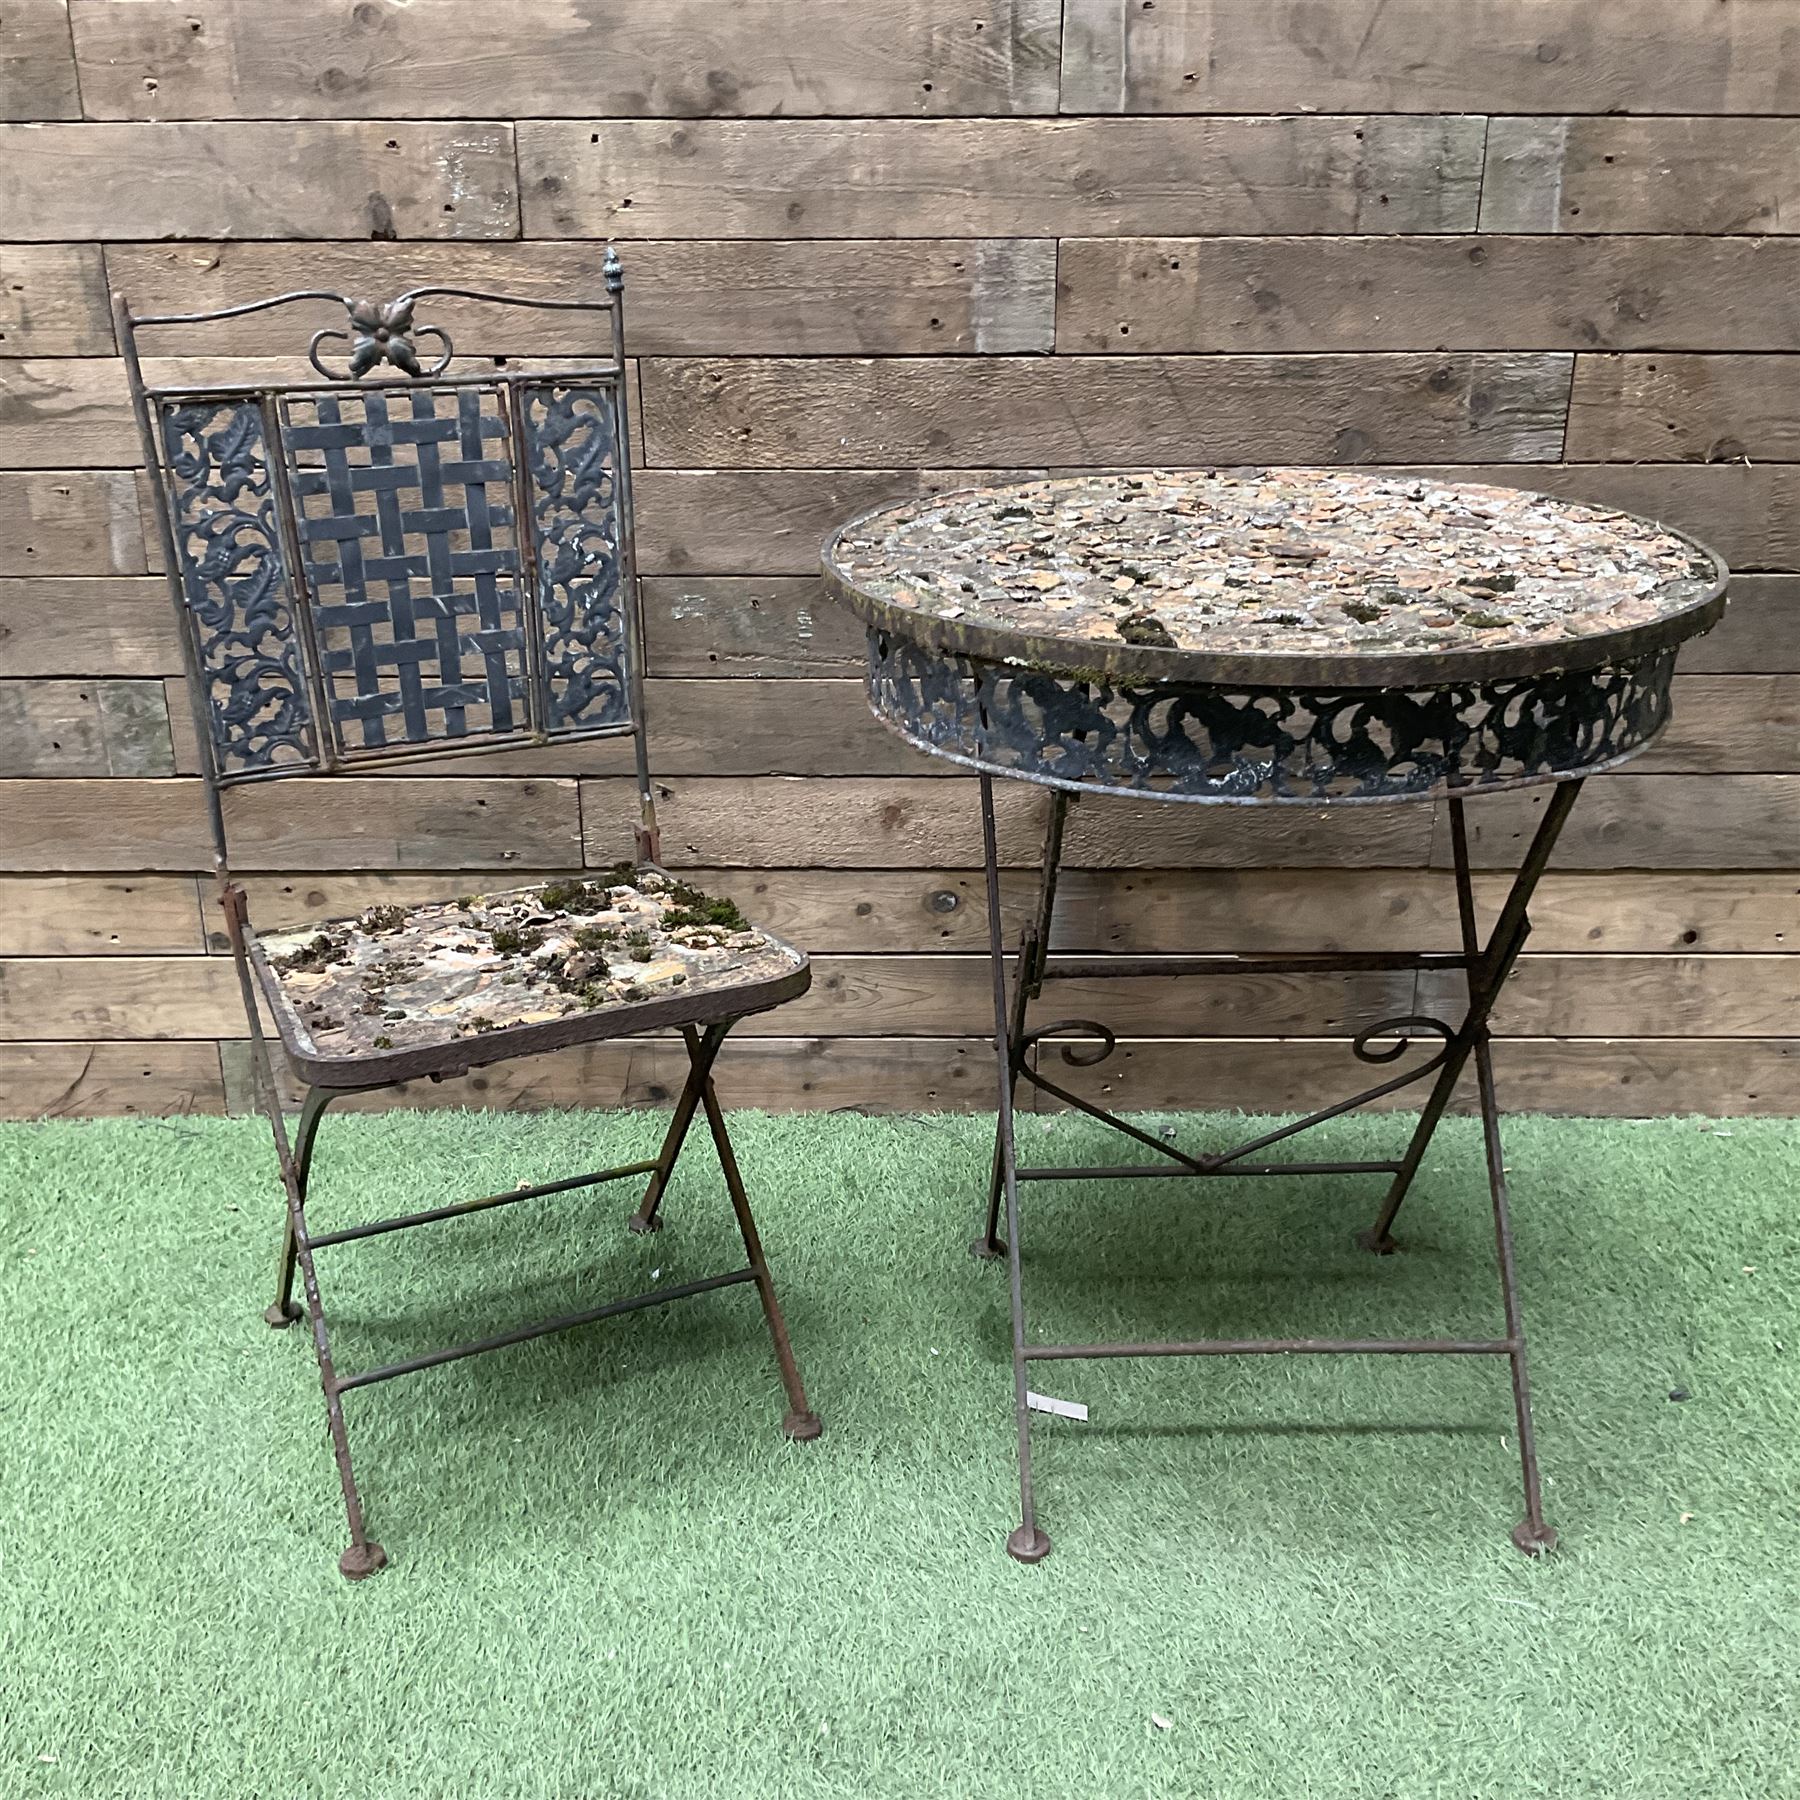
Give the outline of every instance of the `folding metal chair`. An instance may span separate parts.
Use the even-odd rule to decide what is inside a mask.
[[[661,870],[644,721],[642,611],[634,564],[620,262],[607,251],[603,297],[558,301],[427,285],[381,305],[313,289],[204,312],[134,317],[122,295],[112,301],[149,469],[202,757],[219,895],[245,1006],[260,1104],[272,1127],[288,1213],[268,1323],[281,1328],[303,1315],[291,1296],[297,1266],[310,1319],[352,1541],[338,1565],[354,1581],[387,1560],[366,1530],[341,1405],[348,1390],[607,1317],[749,1281],[757,1287],[789,1404],[782,1430],[793,1440],[818,1436],[710,1074],[731,1025],[806,991],[811,972],[805,955]],[[383,907],[259,940],[226,853],[229,798],[240,784],[385,767],[404,759],[630,736],[641,806],[634,859],[605,873],[419,907]],[[631,1226],[655,1230],[663,1193],[697,1110],[705,1113],[745,1249],[745,1266],[355,1373],[337,1372],[314,1262],[325,1247],[618,1179],[649,1178]],[[306,1206],[315,1135],[333,1099],[421,1077],[445,1079],[510,1057],[672,1027],[682,1032],[690,1068],[656,1158],[330,1232],[309,1230]],[[147,384],[136,344],[140,328],[214,323],[304,301],[341,304],[349,328],[317,330],[305,352],[320,380],[203,386]],[[432,298],[609,315],[610,357],[592,368],[449,370],[455,350],[443,329],[412,323],[416,303]],[[292,1140],[281,1108],[259,998],[306,1093]]]

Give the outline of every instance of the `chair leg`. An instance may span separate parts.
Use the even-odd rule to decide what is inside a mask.
[[[638,1208],[627,1223],[633,1233],[651,1233],[661,1229],[660,1205],[692,1122],[717,1044],[702,1064],[695,1060],[697,1040],[691,1028],[683,1028],[689,1043],[690,1071],[676,1104],[657,1159],[657,1164]]]
[[[287,1208],[287,1231],[283,1253],[284,1268],[290,1242],[301,1279],[328,1416],[328,1426],[352,1542],[338,1559],[340,1574],[357,1581],[378,1572],[388,1562],[383,1547],[368,1536],[349,1448],[339,1386],[305,1218],[305,1182],[289,1141],[243,940],[241,913],[228,903],[227,914],[240,990],[248,1022],[257,1095],[272,1130]],[[313,1106],[316,1090],[308,1096],[307,1111],[314,1132],[326,1101]]]
[[[809,1404],[722,1111],[708,1071],[729,1026],[714,1026],[702,1037],[691,1027],[682,1028],[692,1065],[701,1078],[702,1103],[773,1344],[789,1408],[782,1422],[782,1433],[792,1441],[809,1441],[821,1435],[823,1425]]]
[[[265,1321],[273,1328],[284,1329],[303,1315],[303,1310],[292,1298],[297,1246],[292,1220],[290,1215],[284,1222],[283,1237],[278,1259],[276,1299],[264,1314]],[[296,1178],[303,1203],[308,1187],[311,1161],[318,1127],[325,1109],[336,1096],[335,1092],[314,1087],[308,1091],[297,1126],[293,1154]]]

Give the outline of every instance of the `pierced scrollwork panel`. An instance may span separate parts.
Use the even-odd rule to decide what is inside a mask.
[[[1073,788],[1214,801],[1312,801],[1394,798],[1542,781],[1611,763],[1647,746],[1667,721],[1674,649],[1607,667],[1417,689],[1301,690],[1146,684],[1118,685],[1032,671],[924,647],[877,629],[869,633],[869,694],[874,711],[915,743],[990,770]]]
[[[625,588],[624,529],[619,474],[621,449],[616,395],[608,384],[547,382],[523,385],[521,392],[537,558],[537,587],[545,725],[551,735],[627,723],[631,709],[628,675],[630,608]]]
[[[317,767],[321,757],[302,656],[299,616],[282,540],[262,415],[257,402],[246,397],[165,402],[159,415],[167,499],[189,631],[217,776],[221,782],[279,770]]]
[[[396,385],[287,395],[281,402],[282,432],[333,741],[346,758],[467,738],[498,741],[529,734],[527,635],[514,504],[512,446],[504,394],[497,385]]]

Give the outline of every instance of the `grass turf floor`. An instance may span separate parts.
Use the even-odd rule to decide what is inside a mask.
[[[1794,1274],[1800,1263],[1800,1124],[1514,1120],[1507,1130],[1549,1512],[1565,1547],[1533,1564],[1507,1541],[1520,1508],[1507,1375],[1497,1359],[1270,1358],[1040,1365],[1039,1385],[1092,1406],[1089,1424],[1044,1418],[1033,1431],[1050,1560],[1022,1569],[1001,1548],[1016,1517],[1004,1272],[966,1256],[991,1143],[985,1119],[740,1116],[734,1124],[824,1438],[791,1446],[754,1293],[729,1289],[346,1397],[371,1523],[394,1563],[359,1587],[335,1572],[345,1538],[308,1336],[263,1325],[278,1209],[267,1135],[251,1120],[0,1126],[0,1455],[0,1794],[277,1797],[727,1795],[1762,1796],[1800,1792],[1800,1440]],[[1488,1333],[1500,1319],[1475,1126],[1446,1124],[1384,1261],[1352,1247],[1380,1191],[1374,1177],[1027,1189],[1027,1284],[1048,1335]],[[617,1187],[320,1252],[342,1369],[731,1265],[729,1211],[701,1137],[675,1180],[660,1238],[629,1236]],[[397,1114],[326,1120],[317,1172],[316,1227],[630,1159],[654,1142],[653,1116]],[[1370,1116],[1323,1128],[1317,1155],[1390,1155],[1408,1121]],[[1029,1159],[1074,1159],[1111,1145],[1084,1121],[1025,1122]],[[1181,1141],[1219,1145],[1242,1122],[1192,1117]]]

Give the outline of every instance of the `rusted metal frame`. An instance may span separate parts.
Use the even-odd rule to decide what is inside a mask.
[[[384,1549],[367,1535],[361,1499],[354,1474],[330,1340],[305,1219],[305,1192],[290,1144],[267,1041],[263,1031],[245,943],[246,910],[242,890],[227,884],[220,894],[251,1039],[254,1087],[272,1130],[287,1207],[288,1230],[293,1240],[327,1409],[329,1429],[352,1542],[339,1559],[340,1572],[353,1581],[376,1573],[386,1562]]]
[[[211,383],[145,383],[145,393],[150,400],[183,399],[233,399],[256,400],[273,391],[285,396],[366,393],[373,390],[402,393],[424,388],[441,391],[468,388],[488,389],[549,379],[570,386],[621,379],[623,371],[615,366],[594,364],[562,370],[493,370],[480,373],[410,377],[381,377],[373,381],[340,377],[314,382],[271,383],[267,380]]]
[[[1037,896],[1032,910],[1022,927],[1008,1011],[1007,1043],[1014,1097],[1019,1076],[1030,1074],[1025,1066],[1026,1050],[1025,1020],[1029,1001],[1039,995],[1054,916],[1055,896],[1068,808],[1074,797],[1060,790],[1054,791],[1046,819]],[[970,1254],[980,1260],[998,1259],[1006,1249],[997,1236],[1003,1184],[997,1130],[984,1231],[970,1243]]]
[[[603,278],[610,297],[610,326],[614,360],[618,370],[617,401],[614,412],[617,464],[615,494],[620,530],[621,559],[620,588],[628,610],[627,677],[631,714],[636,723],[635,756],[640,805],[639,823],[635,830],[637,864],[657,864],[661,853],[649,759],[645,696],[645,629],[642,595],[635,554],[635,519],[631,471],[632,447],[624,336],[622,264],[609,244],[603,263]]]
[[[221,773],[216,780],[221,788],[242,786],[311,774],[350,774],[362,767],[385,767],[390,764],[426,762],[485,754],[495,755],[530,747],[561,747],[587,741],[631,736],[637,727],[624,721],[603,725],[558,730],[553,737],[535,735],[528,741],[516,736],[467,736],[441,742],[405,743],[381,747],[377,750],[336,750],[316,769],[289,765]]]
[[[339,1378],[336,1385],[339,1394],[402,1376],[624,1314],[755,1280],[755,1272],[748,1267],[663,1288],[427,1353]]]
[[[209,828],[213,843],[215,876],[222,887],[228,879],[228,853],[211,725],[209,720],[170,511],[166,498],[164,467],[136,342],[136,324],[124,296],[115,290],[110,296],[113,319],[149,480],[155,485],[157,503],[153,508],[165,570],[165,581],[175,613],[186,690],[200,754]]]
[[[1446,1062],[1448,1042],[1438,1054],[1417,1068],[1225,1151],[1206,1156],[1191,1156],[1053,1082],[1038,1069],[1025,1068],[1024,1079],[1055,1098],[1184,1166],[1180,1170],[1127,1166],[1124,1172],[1132,1176],[1183,1173],[1194,1175],[1250,1173],[1257,1171],[1236,1166],[1240,1159],[1363,1106],[1424,1078]],[[1440,1022],[1420,1015],[1378,1022],[1353,1040],[1352,1051],[1365,1061],[1389,1061],[1406,1050],[1409,1040],[1402,1038],[1393,1053],[1367,1053],[1365,1046],[1370,1036],[1408,1026],[1434,1029],[1448,1040],[1449,1030]],[[1067,1021],[1032,1036],[1035,1042],[1051,1031],[1080,1025],[1100,1033],[1107,1047],[1098,1058],[1078,1058],[1065,1046],[1064,1059],[1077,1063],[1102,1061],[1115,1041],[1110,1031],[1091,1022]],[[1304,1165],[1308,1172],[1396,1172],[1401,1164],[1358,1162]],[[1298,1165],[1269,1165],[1267,1172],[1301,1172]],[[1051,1178],[1056,1170],[1034,1171],[1030,1179]]]
[[[1469,1002],[1463,1023],[1449,1046],[1437,1081],[1427,1101],[1402,1162],[1374,1224],[1360,1237],[1366,1248],[1384,1255],[1394,1248],[1390,1230],[1475,1045],[1486,1040],[1489,1015],[1530,931],[1529,904],[1583,783],[1579,778],[1557,784],[1484,948],[1479,940],[1462,800],[1449,801],[1460,927],[1469,969]]]
[[[512,440],[510,460],[510,494],[513,511],[513,542],[518,561],[520,616],[540,620],[536,627],[523,633],[527,725],[532,740],[543,747],[550,743],[547,724],[550,714],[548,680],[544,668],[544,629],[541,621],[540,566],[536,517],[529,490],[530,478],[523,385],[516,380],[503,387],[503,412]]]
[[[800,1374],[721,1107],[709,1076],[702,1083],[702,1102],[751,1272],[755,1281],[789,1405],[782,1427],[785,1436],[794,1441],[808,1441],[821,1435],[822,1425],[809,1405]],[[704,1050],[697,1033],[691,1025],[682,1029],[691,1061],[698,1061]]]
[[[1097,1180],[1190,1179],[1209,1177],[1244,1177],[1372,1173],[1394,1173],[1400,1166],[1396,1161],[1348,1161],[1274,1163],[1195,1168],[1129,1164],[1088,1166],[1020,1167],[1016,1172],[1018,1181],[1093,1179]]]
[[[344,760],[337,725],[332,716],[324,655],[314,617],[314,602],[309,565],[302,549],[288,473],[291,467],[279,397],[273,390],[259,395],[265,445],[277,462],[271,465],[269,486],[294,599],[293,613],[304,679],[308,682],[314,713],[315,746],[321,774],[333,772]],[[281,776],[293,774],[290,768],[279,765],[258,774]],[[220,772],[220,784],[244,779]]]
[[[1517,1347],[1513,1339],[1353,1339],[1297,1338],[1293,1339],[1236,1339],[1078,1344],[1033,1344],[1025,1350],[1026,1361],[1062,1361],[1128,1358],[1246,1355],[1339,1354],[1409,1355],[1512,1355]]]
[[[998,1085],[997,1149],[1006,1222],[1005,1244],[1009,1278],[1015,1425],[1020,1491],[1020,1523],[1007,1539],[1008,1553],[1021,1562],[1037,1562],[1050,1552],[1050,1539],[1037,1526],[1032,1478],[1020,1240],[1020,1217],[1013,1110],[1015,1065],[1009,1033],[1009,1010],[1003,942],[993,778],[984,772],[980,778],[985,877]]]
[[[377,1236],[423,1224],[439,1222],[529,1200],[579,1190],[650,1172],[658,1166],[655,1158],[555,1181],[506,1190],[492,1195],[322,1233],[313,1233],[309,1241],[315,1249]]]
[[[293,1151],[297,1183],[303,1202],[308,1191],[313,1152],[319,1125],[325,1110],[338,1095],[331,1090],[311,1086],[305,1096],[296,1128]],[[283,1239],[277,1265],[276,1299],[264,1314],[266,1322],[277,1329],[284,1328],[302,1316],[302,1309],[291,1300],[298,1243],[291,1215],[284,1220]]]
[[[352,297],[331,289],[295,290],[217,309],[193,312],[140,316],[137,325],[158,327],[185,324],[218,322],[309,300],[329,300],[349,308],[353,303]],[[520,296],[453,286],[425,285],[395,296],[395,303],[429,297],[449,297],[538,310],[566,310],[607,311],[611,302]]]
[[[652,1178],[636,1212],[629,1221],[629,1229],[635,1233],[651,1233],[661,1229],[660,1206],[702,1095],[710,1086],[710,1071],[734,1019],[709,1025],[703,1035],[697,1037],[691,1025],[681,1027],[689,1056],[689,1073],[675,1104],[660,1152],[652,1164]]]
[[[1491,1035],[1485,1010],[1474,1028],[1474,1051],[1485,1160],[1494,1220],[1497,1259],[1509,1345],[1510,1364],[1526,1515],[1513,1531],[1514,1545],[1529,1555],[1554,1549],[1558,1534],[1544,1520],[1531,1403],[1527,1349],[1517,1291],[1508,1184],[1500,1136],[1499,1116],[1491,1053]],[[1478,932],[1463,803],[1452,802],[1450,814],[1460,925],[1465,946],[1473,955]],[[1518,901],[1517,922],[1504,939],[1505,912],[1490,939],[1491,967],[1488,1010],[1519,953],[1529,927],[1525,912],[1528,894]],[[1574,800],[1571,793],[1563,806],[1563,819]],[[1507,910],[1520,893],[1516,883]],[[1547,815],[1538,836],[1552,824]],[[1549,859],[1547,845],[1538,869]]]
[[[1528,905],[1581,785],[1579,778],[1558,784],[1485,947],[1478,932],[1463,801],[1450,802],[1462,956],[1454,961],[1468,972],[1471,1003],[1457,1031],[1423,1015],[1385,1021],[1360,1033],[1353,1048],[1366,1061],[1385,1061],[1404,1053],[1405,1038],[1390,1052],[1369,1053],[1365,1043],[1382,1030],[1430,1028],[1444,1038],[1438,1054],[1416,1070],[1214,1158],[1190,1158],[1022,1065],[1018,1047],[1058,1030],[1093,1030],[1110,1050],[1114,1034],[1090,1021],[1065,1021],[1028,1037],[1011,1028],[1001,927],[997,845],[991,776],[982,774],[983,830],[1000,1099],[996,1154],[1006,1212],[1022,1523],[1008,1538],[1008,1551],[1019,1561],[1034,1562],[1049,1554],[1050,1540],[1037,1525],[1031,1472],[1026,1372],[1029,1362],[1124,1357],[1292,1354],[1497,1355],[1509,1358],[1527,1514],[1511,1535],[1520,1551],[1537,1555],[1555,1546],[1556,1534],[1543,1517],[1528,1376],[1493,1077],[1488,1017],[1529,933]],[[1393,1173],[1396,1181],[1380,1234],[1364,1234],[1378,1246],[1448,1101],[1460,1069],[1471,1054],[1475,1057],[1507,1335],[1502,1339],[1207,1339],[1163,1342],[1030,1345],[1026,1343],[1020,1248],[1018,1183],[1025,1180],[1178,1178],[1192,1175]],[[1273,1143],[1420,1079],[1436,1070],[1440,1077],[1403,1162],[1250,1165],[1241,1159]],[[1013,1113],[1017,1076],[1157,1150],[1182,1167],[1018,1168]],[[1063,1047],[1067,1061],[1095,1060]]]
[[[1164,977],[1223,975],[1355,972],[1429,972],[1467,969],[1469,959],[1457,953],[1397,952],[1322,952],[1287,955],[1239,956],[1228,953],[1213,955],[1155,955],[1082,960],[1057,957],[1041,972],[1043,981],[1079,979],[1092,980],[1129,976]]]

